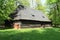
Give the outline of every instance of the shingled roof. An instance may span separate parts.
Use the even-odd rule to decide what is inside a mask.
[[[49,20],[47,16],[45,15],[44,14],[42,11],[36,10],[28,7],[22,6],[24,5],[19,5],[15,11],[14,11],[12,16],[11,14],[11,18],[13,18],[13,20],[19,20],[23,19],[25,20],[29,20],[42,21],[52,21],[50,20]]]

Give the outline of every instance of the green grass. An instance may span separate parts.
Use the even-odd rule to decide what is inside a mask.
[[[0,30],[0,40],[60,40],[60,28],[30,28],[26,29],[18,29],[20,30],[10,29]]]

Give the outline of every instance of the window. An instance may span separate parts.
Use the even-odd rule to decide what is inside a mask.
[[[44,16],[41,17],[46,18]]]
[[[34,17],[35,17],[35,15],[31,15]]]

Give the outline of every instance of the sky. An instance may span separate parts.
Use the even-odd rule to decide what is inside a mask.
[[[45,5],[46,0],[41,0],[42,5]]]

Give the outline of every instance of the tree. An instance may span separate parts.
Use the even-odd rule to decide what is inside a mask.
[[[29,1],[27,0],[19,0],[22,5],[26,6],[30,6]]]
[[[36,5],[37,3],[36,9],[39,10],[43,11],[45,14],[46,7],[42,5],[41,0],[36,0]]]
[[[55,25],[57,28],[58,24],[60,24],[60,4],[59,6],[60,1],[58,0],[47,0],[48,9],[50,10],[49,15],[50,19],[52,20],[54,25]]]
[[[3,24],[4,22],[4,20],[9,19],[9,15],[16,7],[15,3],[17,2],[14,0],[0,0],[0,24]]]
[[[22,4],[23,5],[28,6],[29,4],[27,0],[0,0],[0,24],[4,24],[4,20],[9,19],[10,19],[9,15],[16,9],[18,5]]]

